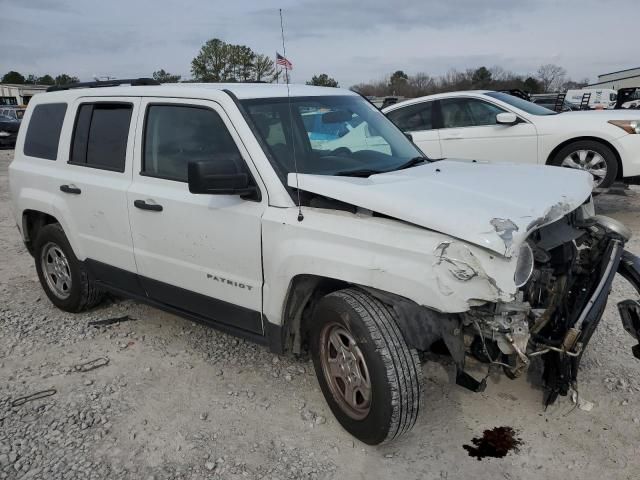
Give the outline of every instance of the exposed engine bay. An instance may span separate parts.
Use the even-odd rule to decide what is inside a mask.
[[[532,255],[527,275],[528,279],[519,289],[516,301],[475,307],[462,315],[462,328],[466,352],[482,362],[499,365],[510,378],[518,377],[526,371],[534,357],[541,356],[544,363],[543,379],[547,392],[545,403],[549,404],[576,387],[578,367],[583,353],[602,316],[614,275],[618,272],[632,281],[637,274],[637,258],[630,255],[626,262],[623,258],[625,243],[631,235],[628,229],[613,219],[597,216],[583,216],[579,210],[533,232],[527,242]],[[636,339],[640,324],[638,302],[626,301],[619,308],[627,329]],[[458,383],[475,390],[480,390],[485,387],[459,371]],[[635,278],[634,286],[638,289],[640,285]]]

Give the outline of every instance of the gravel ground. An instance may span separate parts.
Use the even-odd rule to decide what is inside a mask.
[[[54,309],[40,288],[32,259],[21,242],[8,205],[7,167],[13,151],[0,151],[0,376],[0,479],[34,478],[51,479],[371,479],[375,478],[456,479],[529,479],[569,477],[592,479],[637,479],[640,462],[640,363],[631,354],[632,339],[623,331],[615,309],[616,301],[634,295],[628,283],[616,281],[604,318],[584,358],[580,378],[580,400],[593,403],[590,412],[577,408],[565,397],[545,411],[540,389],[523,378],[512,382],[504,377],[491,377],[486,392],[477,395],[448,382],[453,370],[451,363],[427,361],[423,367],[425,378],[425,406],[413,431],[394,444],[372,448],[353,440],[334,420],[321,395],[309,359],[274,357],[267,349],[131,301],[112,300],[87,313],[73,315]],[[519,450],[499,459],[475,460],[462,448],[485,429],[500,426],[513,427],[522,442]],[[627,247],[640,255],[640,189],[623,196],[604,195],[597,199],[599,212],[625,221],[638,234]],[[53,388],[54,395],[12,407],[22,396]],[[88,322],[127,315],[133,320],[105,327],[92,327]],[[109,364],[86,372],[76,366],[103,357]]]

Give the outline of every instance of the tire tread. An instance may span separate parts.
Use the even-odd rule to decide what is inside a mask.
[[[387,371],[387,377],[392,394],[392,406],[393,410],[389,429],[383,443],[393,440],[410,430],[416,422],[420,408],[422,385],[422,374],[417,351],[409,348],[397,325],[395,312],[377,299],[362,291],[354,288],[349,288],[328,294],[340,298],[350,305],[360,316],[376,345],[376,349],[382,357]]]

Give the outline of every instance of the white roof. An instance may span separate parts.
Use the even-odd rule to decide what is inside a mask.
[[[180,88],[191,88],[214,89],[220,90],[227,89],[233,93],[240,99],[259,98],[288,97],[287,84],[256,83],[196,83],[186,84],[182,83],[180,84],[167,84],[171,86],[176,86]],[[330,87],[322,87],[297,84],[289,84],[289,96],[317,96],[340,95],[358,95],[350,90]]]
[[[419,97],[402,101],[391,105],[383,109],[383,112],[388,112],[400,107],[422,102],[454,97],[478,97],[484,94],[491,92],[491,90],[469,90],[465,91],[455,91],[442,93]]]
[[[82,96],[151,96],[174,97],[207,98],[215,91],[228,90],[240,99],[287,97],[287,86],[283,84],[253,83],[175,83],[171,84],[131,86],[127,85],[110,87],[88,88],[77,88],[47,93],[46,95],[81,97]],[[290,97],[311,96],[359,95],[349,90],[337,88],[312,86],[296,84],[291,84],[289,87]],[[40,101],[45,99],[39,96]]]

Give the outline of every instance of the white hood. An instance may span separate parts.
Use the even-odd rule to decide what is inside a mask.
[[[474,163],[464,161],[444,160],[398,171],[375,175],[365,178],[304,174],[299,174],[298,181],[300,189],[367,209],[458,238],[510,257],[531,231],[556,220],[580,206],[592,193],[592,177],[588,173],[571,169],[530,165]],[[296,188],[295,174],[289,173],[288,186]]]

